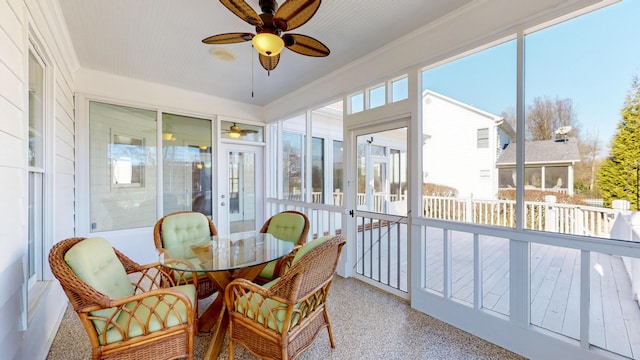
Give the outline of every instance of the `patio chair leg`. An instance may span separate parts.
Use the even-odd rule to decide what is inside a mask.
[[[325,319],[325,320],[327,324],[327,328],[330,342],[331,347],[335,349],[335,345],[333,337],[332,330],[330,323],[328,314],[325,307],[324,315]]]
[[[228,359],[230,360],[234,360],[234,349],[233,340],[231,339],[229,339],[228,355]]]

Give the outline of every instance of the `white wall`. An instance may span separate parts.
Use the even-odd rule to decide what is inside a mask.
[[[26,155],[28,133],[27,126],[28,56],[30,38],[44,59],[47,69],[46,80],[50,85],[45,89],[54,100],[48,106],[46,120],[46,164],[50,197],[45,199],[50,215],[45,224],[45,239],[44,252],[48,252],[52,242],[74,235],[74,156],[73,89],[72,69],[77,63],[67,41],[66,32],[57,18],[60,13],[55,2],[40,0],[0,0],[0,145],[2,149],[0,155],[0,240],[0,345],[3,359],[36,359],[45,357],[66,305],[66,298],[55,281],[40,282],[39,286],[43,291],[42,296],[27,303],[26,291],[23,286],[26,266],[27,232],[27,162]],[[44,280],[51,280],[45,257]]]
[[[496,156],[496,120],[500,118],[440,95],[426,92],[423,101],[423,133],[429,136],[423,151],[423,169],[425,173],[424,182],[450,186],[456,189],[459,197],[493,198],[496,179],[493,178]],[[485,148],[477,148],[477,131],[482,128],[489,128],[489,146]],[[486,177],[481,176],[482,171],[486,172]]]

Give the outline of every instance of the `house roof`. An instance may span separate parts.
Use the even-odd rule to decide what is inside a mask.
[[[533,141],[525,142],[525,164],[566,164],[580,162],[580,154],[578,149],[577,140],[573,138],[565,140],[551,140]],[[508,145],[501,154],[496,163],[497,166],[515,165],[516,161],[516,142]]]

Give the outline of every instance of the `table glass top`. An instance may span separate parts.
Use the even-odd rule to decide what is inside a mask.
[[[165,267],[183,271],[196,270],[200,272],[215,271],[225,271],[249,267],[264,264],[282,257],[290,253],[295,244],[290,242],[278,239],[270,234],[256,233],[251,232],[226,235],[213,236],[193,245],[160,250],[159,261]]]

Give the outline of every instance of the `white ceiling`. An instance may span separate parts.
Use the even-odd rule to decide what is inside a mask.
[[[316,38],[329,47],[331,54],[324,58],[307,57],[286,49],[282,51],[280,63],[270,76],[259,64],[256,53],[251,47],[250,42],[220,46],[202,44],[202,39],[211,35],[229,32],[254,32],[254,28],[237,17],[216,0],[59,0],[81,67],[172,86],[251,104],[264,105],[309,83],[451,12],[473,0],[324,0],[315,16],[304,25],[292,31]],[[236,58],[226,62],[211,55],[211,49],[225,49]],[[258,0],[245,0],[259,13]]]

